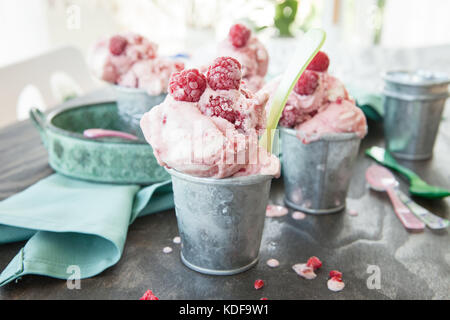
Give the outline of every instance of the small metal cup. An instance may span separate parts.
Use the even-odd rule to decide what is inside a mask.
[[[338,133],[323,136],[318,140],[305,145],[296,135],[296,130],[285,128],[280,128],[281,134],[282,164],[282,171],[285,187],[285,203],[290,207],[310,214],[326,214],[340,211],[345,208],[346,197],[352,173],[353,165],[357,156],[361,139],[354,133]]]
[[[201,273],[215,275],[230,275],[242,272],[252,267],[257,263],[264,224],[266,208],[268,201],[272,176],[262,175],[257,175],[220,179],[194,177],[169,168],[172,179],[175,207],[179,231],[182,242],[181,249],[181,259],[186,266]]]
[[[153,96],[148,94],[144,89],[131,88],[115,85],[113,85],[116,95],[119,118],[119,129],[121,130],[135,135],[144,140],[144,137],[140,125],[140,120],[145,113],[155,106],[161,103],[165,98],[167,94],[162,94]]]
[[[450,78],[444,74],[421,71],[392,71],[384,74],[385,86],[383,91],[384,97],[384,127],[387,149],[395,156],[401,159],[414,160],[420,160],[427,159],[431,157],[442,114],[446,100],[448,96],[448,85],[450,82]]]

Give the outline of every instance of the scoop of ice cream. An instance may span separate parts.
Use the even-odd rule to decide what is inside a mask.
[[[163,103],[153,108],[142,117],[141,125],[145,138],[149,142],[160,165],[195,176],[205,177],[222,178],[233,176],[260,174],[279,176],[280,170],[279,159],[272,155],[258,145],[258,130],[263,129],[265,125],[265,112],[264,107],[269,97],[265,94],[254,94],[244,88],[221,90],[213,90],[209,84],[211,80],[194,69],[172,74],[169,86],[169,94]]]
[[[356,133],[361,139],[365,136],[367,129],[366,119],[361,109],[357,107],[353,101],[349,100],[340,100],[337,102],[331,102],[325,108],[310,119],[300,124],[296,127],[297,135],[301,138],[303,142],[308,143],[315,140],[319,137],[325,134],[340,133]]]
[[[140,88],[146,90],[149,95],[156,95],[167,92],[168,84],[170,76],[173,72],[177,72],[183,70],[185,64],[158,57],[153,59],[148,59],[139,61],[133,64],[129,71],[117,79],[117,84],[123,86],[127,87]]]
[[[172,61],[165,58],[157,57],[157,45],[143,37],[137,34],[131,33],[120,35],[116,35],[109,38],[102,39],[93,46],[88,56],[88,62],[93,73],[96,77],[105,81],[127,87],[138,88],[142,88],[152,95],[157,95],[166,92],[169,78],[172,72],[179,71],[184,68],[184,64],[176,61]]]
[[[295,85],[293,90],[289,96],[280,120],[280,125],[284,127],[295,128],[299,137],[304,143],[308,143],[318,139],[325,134],[352,132],[356,133],[360,138],[364,137],[367,132],[366,118],[362,112],[356,105],[353,99],[351,99],[344,85],[336,78],[328,74],[327,70],[329,63],[328,57],[324,52],[319,52]],[[278,76],[265,86],[261,91],[273,96],[282,78]],[[266,106],[266,112],[269,112],[272,102],[272,98],[270,98]]]
[[[254,92],[260,89],[264,84],[264,76],[266,75],[268,67],[268,52],[264,46],[255,36],[251,35],[251,30],[240,24],[236,24],[231,27],[228,37],[219,44],[218,51],[220,55],[234,57],[242,64],[242,76],[249,89]]]

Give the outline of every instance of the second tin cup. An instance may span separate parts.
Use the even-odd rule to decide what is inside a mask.
[[[266,208],[268,201],[272,176],[262,175],[256,175],[219,179],[195,177],[171,169],[167,171],[171,174],[173,186],[175,208],[180,236],[182,241],[181,258],[184,264],[190,268],[201,273],[216,275],[229,275],[242,272],[252,267],[257,263],[264,224]]]
[[[305,145],[297,136],[295,130],[281,127],[282,172],[285,188],[285,202],[290,207],[310,214],[324,214],[337,212],[345,208],[346,198],[355,160],[357,156],[361,139],[354,133],[338,133],[323,136],[318,140]]]
[[[383,91],[384,97],[384,127],[387,149],[395,156],[402,159],[413,160],[418,160],[427,159],[431,157],[445,103],[448,96],[448,87],[450,79],[447,75],[438,73],[422,71],[392,71],[384,74],[385,86]]]

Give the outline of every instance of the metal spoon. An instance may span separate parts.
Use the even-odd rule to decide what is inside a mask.
[[[379,147],[372,147],[367,149],[365,153],[372,158],[381,164],[390,168],[402,174],[408,178],[410,182],[410,186],[409,191],[412,195],[421,197],[430,198],[442,198],[450,195],[450,191],[439,187],[429,185],[419,177],[419,176],[409,169],[398,164],[396,160],[384,149]]]
[[[399,185],[392,173],[384,167],[377,165],[371,165],[366,172],[366,179],[372,189],[379,191],[385,191],[387,192],[393,206],[396,214],[399,219],[406,229],[410,231],[422,231],[425,227],[424,223],[417,218],[403,202],[399,199],[395,190],[395,188]]]

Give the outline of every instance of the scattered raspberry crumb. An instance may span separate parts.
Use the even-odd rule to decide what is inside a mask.
[[[266,209],[266,217],[280,217],[285,215],[288,213],[288,209],[286,207],[277,205],[268,205]]]
[[[139,300],[158,300],[160,299],[156,297],[151,290],[147,290],[144,294]]]
[[[120,55],[125,49],[128,43],[126,38],[122,36],[118,35],[111,37],[109,41],[109,51],[114,55]]]
[[[194,102],[198,102],[201,96],[206,88],[206,79],[204,75],[200,73],[197,69],[188,69],[180,72],[176,72],[172,74],[169,83],[169,93],[175,100],[179,101]]]
[[[327,71],[330,62],[329,58],[326,53],[322,52],[324,51],[319,51],[309,64],[307,68],[307,70],[311,70],[316,71],[323,72]]]
[[[332,270],[331,272],[330,270],[329,277],[331,278],[335,278],[333,277],[337,278],[342,279],[342,273],[336,270]]]
[[[242,47],[246,44],[249,39],[251,35],[251,30],[242,24],[234,24],[230,29],[229,34],[229,38],[233,46],[237,47],[238,48]]]
[[[173,238],[173,243],[177,244],[181,243],[181,238],[178,236]]]
[[[342,279],[335,277],[333,277],[327,281],[327,283],[328,289],[335,292],[343,290],[345,286],[345,284],[342,280]]]
[[[264,285],[264,281],[260,279],[257,279],[254,284],[254,288],[257,290],[261,289]]]
[[[164,247],[163,249],[163,253],[171,253],[173,251],[171,247]]]
[[[260,300],[267,300],[269,299],[265,297],[261,297],[263,298],[260,298]]]
[[[209,67],[206,77],[209,85],[213,90],[227,90],[234,89],[238,90],[240,85],[242,76],[241,71],[241,64],[235,59],[231,57],[217,57]]]
[[[294,211],[296,212],[293,212],[292,217],[293,219],[298,220],[302,220],[306,218],[306,214],[302,212],[298,211]]]
[[[268,259],[270,260],[266,260],[268,261],[266,262],[269,267],[274,268],[279,266],[279,261],[275,259]]]
[[[293,270],[299,275],[306,279],[310,280],[315,279],[317,275],[314,273],[314,269],[312,267],[308,266],[305,264],[296,264],[292,266]]]
[[[314,93],[318,85],[319,76],[316,72],[308,70],[305,70],[297,82],[294,87],[294,91],[298,94],[301,95],[310,95]]]
[[[313,256],[309,258],[306,264],[307,266],[311,267],[315,270],[319,269],[322,265],[322,263],[319,258],[315,257],[317,256]]]

